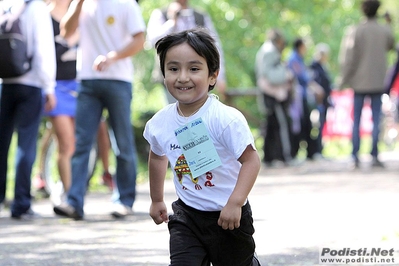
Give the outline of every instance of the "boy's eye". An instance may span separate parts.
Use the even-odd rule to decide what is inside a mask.
[[[199,70],[199,68],[197,67],[191,67],[191,71],[193,71],[194,72]]]

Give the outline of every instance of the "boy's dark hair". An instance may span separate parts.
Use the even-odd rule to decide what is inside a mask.
[[[198,55],[202,56],[206,60],[209,72],[208,75],[210,76],[216,72],[220,67],[220,55],[215,43],[215,41],[208,33],[206,29],[200,28],[188,30],[176,33],[170,34],[164,37],[157,41],[155,45],[156,50],[160,60],[160,66],[162,74],[165,78],[165,60],[166,54],[169,49],[173,47],[181,44],[186,43],[194,49]],[[210,85],[209,90],[213,89],[215,85]]]
[[[299,51],[298,50],[304,43],[304,41],[300,38],[298,38],[294,40],[293,44],[293,48],[295,51]]]
[[[361,7],[363,12],[366,17],[371,18],[375,17],[378,9],[380,6],[380,1],[378,0],[363,0],[362,5]]]

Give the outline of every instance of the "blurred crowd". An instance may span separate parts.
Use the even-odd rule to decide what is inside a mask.
[[[168,34],[198,27],[206,28],[215,39],[221,58],[220,72],[216,86],[222,101],[227,88],[222,42],[209,15],[190,6],[187,0],[171,1],[170,6],[154,9],[146,26],[137,1],[112,0],[99,2],[98,7],[102,10],[112,9],[120,17],[106,16],[102,13],[97,17],[91,17],[90,9],[97,5],[95,0],[52,0],[14,1],[4,0],[0,2],[2,13],[10,6],[21,11],[22,30],[27,35],[28,53],[32,58],[31,71],[21,76],[2,79],[0,113],[0,208],[5,203],[9,150],[13,132],[17,131],[18,141],[15,168],[15,198],[10,212],[14,218],[31,217],[35,215],[31,208],[31,183],[32,167],[35,161],[39,127],[43,117],[51,121],[58,145],[57,167],[63,188],[54,210],[58,214],[64,215],[78,219],[83,217],[83,206],[87,183],[80,180],[79,176],[86,176],[91,145],[97,140],[103,162],[103,182],[113,190],[115,207],[111,212],[116,219],[131,214],[135,196],[137,157],[131,124],[130,109],[132,98],[132,81],[134,69],[130,58],[141,51],[146,40],[153,46],[161,38]],[[353,92],[353,112],[352,149],[353,167],[358,168],[361,164],[359,153],[361,141],[360,122],[365,103],[369,104],[372,112],[372,146],[370,152],[373,167],[385,167],[379,158],[379,144],[383,96],[390,94],[393,105],[397,107],[399,80],[399,62],[388,72],[387,53],[395,49],[390,16],[386,14],[384,23],[377,19],[380,0],[363,0],[361,7],[364,16],[358,24],[348,27],[342,39],[339,61],[340,65],[340,78],[334,81],[329,70],[329,60],[338,60],[330,57],[330,47],[328,43],[318,43],[312,46],[312,60],[306,63],[309,43],[300,37],[288,42],[282,29],[267,29],[265,40],[257,52],[254,68],[256,75],[256,87],[260,90],[262,103],[263,162],[268,167],[298,165],[303,157],[303,151],[307,160],[324,160],[323,149],[324,145],[323,130],[326,124],[328,111],[335,106],[331,96],[334,90],[350,88]],[[116,173],[110,173],[108,157],[111,146],[117,161]],[[152,76],[154,82],[164,83],[156,60]],[[176,101],[165,89],[165,94],[170,104]],[[288,57],[283,58],[284,49],[289,49]],[[103,114],[108,116],[108,130]],[[68,203],[58,208],[59,202]]]
[[[264,144],[263,149],[264,155],[263,160],[266,165],[271,167],[289,165],[296,165],[302,162],[298,155],[299,150],[304,151],[307,160],[316,160],[325,159],[323,155],[323,131],[326,124],[327,111],[334,108],[333,92],[348,89],[353,92],[353,112],[346,115],[353,115],[353,126],[351,134],[353,167],[358,169],[361,164],[359,153],[362,135],[360,128],[361,117],[365,105],[370,106],[371,112],[372,128],[371,133],[372,143],[370,153],[372,158],[371,167],[385,167],[379,158],[379,141],[380,137],[383,99],[389,97],[393,114],[397,118],[397,94],[398,64],[388,72],[387,56],[390,51],[394,50],[394,39],[391,27],[391,17],[386,13],[384,23],[378,20],[378,12],[381,2],[376,0],[363,0],[361,6],[364,18],[356,25],[349,26],[342,38],[339,59],[340,73],[338,79],[332,79],[329,69],[329,60],[337,60],[330,57],[330,46],[326,43],[319,43],[314,46],[314,52],[312,62],[306,62],[308,45],[301,37],[293,41],[288,58],[284,60],[281,54],[288,44],[282,31],[278,29],[268,30],[266,40],[257,53],[255,68],[256,72],[257,85],[262,92],[263,108],[265,117],[263,125]],[[347,124],[352,121],[350,117],[346,117]]]

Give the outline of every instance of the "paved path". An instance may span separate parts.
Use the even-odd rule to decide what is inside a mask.
[[[256,184],[250,196],[256,231],[254,236],[257,244],[257,253],[263,265],[317,265],[319,247],[347,247],[351,248],[389,246],[399,249],[399,153],[384,154],[385,169],[371,169],[366,161],[359,170],[349,170],[347,160],[333,161],[307,162],[295,168],[273,169],[262,169]],[[168,233],[166,224],[156,226],[148,215],[149,201],[148,184],[140,184],[138,188],[138,197],[134,208],[135,215],[124,220],[115,220],[108,214],[110,209],[110,194],[89,193],[85,204],[86,215],[84,221],[74,221],[53,216],[51,203],[46,199],[34,202],[33,208],[44,217],[33,222],[24,222],[11,220],[7,209],[0,212],[0,265],[90,265],[96,266],[105,265],[152,265],[168,265]],[[166,200],[169,204],[176,198],[171,181],[166,182]]]

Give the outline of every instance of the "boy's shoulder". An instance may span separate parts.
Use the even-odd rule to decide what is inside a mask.
[[[241,113],[238,109],[232,106],[226,104],[217,99],[213,99],[211,106],[214,108],[219,110],[222,111],[223,114],[227,114]]]
[[[174,103],[173,103],[165,106],[156,112],[153,116],[149,121],[159,121],[159,120],[163,121],[167,121],[175,115],[174,108],[176,108],[176,104]]]
[[[214,98],[210,108],[210,115],[212,118],[216,118],[220,121],[221,120],[230,121],[238,119],[245,121],[246,121],[246,119],[242,112],[237,109],[234,107],[228,105],[218,100],[215,99]]]

